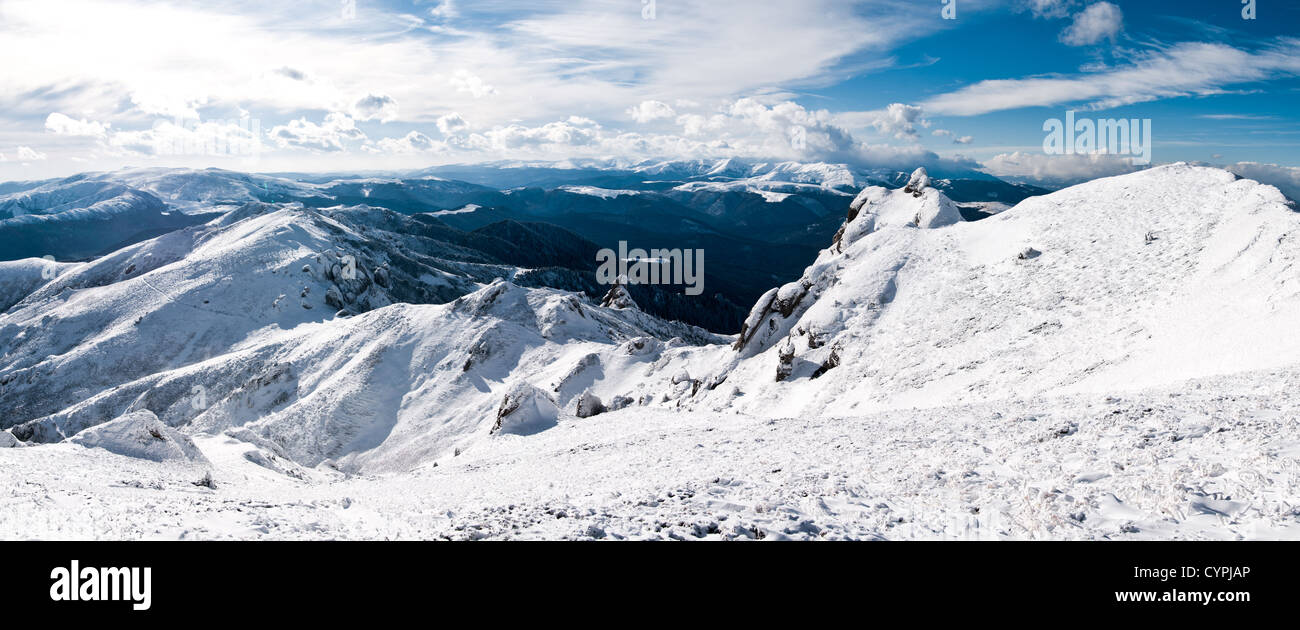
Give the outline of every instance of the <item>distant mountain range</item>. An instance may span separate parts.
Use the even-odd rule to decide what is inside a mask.
[[[629,248],[704,249],[706,289],[717,298],[706,307],[680,298],[680,287],[631,287],[636,298],[651,312],[725,333],[738,331],[743,308],[771,285],[791,280],[838,228],[857,189],[867,185],[902,187],[906,173],[856,169],[847,165],[727,159],[625,163],[611,160],[552,163],[508,162],[434,167],[413,172],[354,175],[253,174],[219,170],[140,168],[0,186],[0,260],[51,257],[57,261],[86,261],[178,229],[200,225],[252,203],[299,204],[307,208],[377,208],[412,217],[413,221],[388,220],[386,228],[407,236],[434,234],[437,242],[477,251],[485,264],[511,265],[523,269],[564,269],[570,273],[528,273],[523,277],[587,291],[601,290],[586,274],[595,269],[595,250],[626,242]],[[983,218],[1044,190],[969,171],[934,183],[957,202],[967,220]]]

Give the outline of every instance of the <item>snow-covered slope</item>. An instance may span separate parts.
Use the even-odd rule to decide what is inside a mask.
[[[0,450],[0,539],[554,539],[749,540],[924,539],[1298,539],[1300,532],[1295,498],[1300,490],[1300,372],[1290,370],[1211,379],[1123,396],[1084,395],[1003,400],[928,409],[902,409],[864,416],[763,418],[743,414],[627,408],[525,435],[498,434],[410,473],[345,478],[327,469],[304,469],[228,435],[195,435],[195,442],[212,465],[213,489],[194,470],[62,443]]]
[[[196,220],[169,211],[166,205],[151,194],[113,182],[88,181],[79,176],[44,184],[22,191],[0,196],[0,261],[51,256],[60,260],[86,258],[165,232],[194,224]]]
[[[274,510],[280,536],[315,535],[292,524],[322,513],[339,536],[921,537],[964,535],[962,518],[980,511],[979,536],[1272,536],[1300,532],[1293,509],[1295,440],[1285,437],[1300,358],[1300,285],[1296,273],[1300,217],[1276,189],[1214,169],[1174,164],[1030,198],[986,221],[964,222],[955,204],[918,169],[899,190],[868,186],[855,197],[843,227],[798,280],[770,290],[755,305],[740,336],[722,337],[646,315],[616,290],[605,307],[574,293],[484,278],[507,267],[449,243],[438,261],[394,221],[426,221],[363,208],[313,209],[252,204],[203,226],[179,231],[67,269],[0,316],[0,427],[33,445],[0,456],[1,479],[40,468],[55,486],[68,482],[38,454],[88,464],[99,475],[144,475],[190,486],[194,478],[75,445],[101,434],[134,444],[151,417],[194,438],[218,481],[228,475],[239,498],[315,493],[326,507]],[[413,304],[418,286],[439,286],[462,296],[446,304]],[[402,472],[396,477],[339,482],[338,473]],[[48,489],[0,488],[11,503]],[[147,514],[154,502],[128,499],[120,510]],[[362,494],[365,517],[339,516]],[[344,255],[356,258],[356,277],[344,275]],[[7,516],[0,526],[22,526],[24,517]]]
[[[602,373],[602,360],[592,360],[599,351],[618,358],[606,359],[625,371],[646,360],[642,354],[620,349],[665,344],[655,339],[685,336],[695,343],[720,341],[702,330],[662,322],[641,313],[596,307],[571,294],[543,289],[526,289],[501,281],[447,305],[394,305],[353,317],[297,325],[282,332],[271,326],[221,350],[221,356],[147,374],[114,386],[14,430],[22,438],[48,442],[103,422],[123,409],[150,409],[170,425],[183,425],[194,431],[213,433],[232,430],[272,445],[278,454],[311,467],[328,460],[345,470],[405,469],[448,451],[471,438],[488,435],[504,395],[525,380],[548,388],[562,407],[584,391],[579,387]]]
[[[328,202],[331,198],[316,185],[273,176],[237,172],[214,168],[204,169],[172,168],[129,168],[115,171],[91,174],[87,178],[98,181],[119,183],[154,195],[176,211],[187,213],[212,212],[214,208],[224,206],[229,209],[253,202],[299,201],[309,203]]]
[[[122,383],[222,354],[258,335],[334,318],[337,311],[359,312],[394,302],[395,279],[410,273],[431,274],[426,282],[408,278],[399,297],[407,301],[449,299],[477,288],[473,279],[410,263],[405,270],[388,268],[388,260],[352,244],[365,239],[351,228],[319,212],[302,208],[251,204],[202,226],[172,232],[76,267],[41,286],[0,317],[0,405],[6,410],[0,421],[9,426],[53,413]]]
[[[49,260],[36,258],[30,258],[13,261],[0,261],[0,314],[19,302],[38,288],[68,270],[77,266],[75,263],[61,263]]]
[[[487,433],[505,388],[523,379],[563,379],[550,371],[592,367],[585,356],[636,338],[638,346],[726,341],[695,327],[661,321],[636,309],[603,309],[570,292],[524,288],[491,279],[515,272],[479,251],[430,238],[474,236],[382,210],[358,208],[315,209],[253,203],[202,226],[173,232],[69,269],[32,290],[0,319],[0,424],[26,440],[53,442],[134,411],[149,410],[169,425],[209,431],[250,430],[288,458],[313,466],[327,459],[343,459],[346,466],[405,467],[448,449],[471,433]],[[583,392],[555,390],[561,405]],[[409,305],[446,301],[468,296],[445,306]]]
[[[837,243],[823,252],[800,280],[769,292],[756,305],[734,350],[679,350],[662,358],[663,370],[640,386],[643,393],[672,392],[674,375],[682,369],[710,385],[689,396],[671,397],[670,405],[704,409],[731,409],[763,415],[848,415],[900,407],[927,406],[1049,393],[1119,391],[1167,384],[1192,378],[1293,365],[1300,359],[1300,338],[1290,332],[1300,313],[1300,280],[1295,279],[1300,219],[1277,190],[1220,170],[1177,164],[1093,182],[1028,200],[995,217],[975,223],[954,221],[952,203],[932,187],[916,192],[868,188],[860,194]]]

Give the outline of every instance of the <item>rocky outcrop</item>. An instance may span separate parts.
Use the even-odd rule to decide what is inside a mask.
[[[587,418],[605,412],[607,409],[599,397],[588,390],[582,393],[578,398],[575,410],[575,415],[580,418]]]
[[[836,233],[831,247],[823,252],[800,279],[770,290],[761,297],[745,320],[733,346],[738,351],[755,354],[769,348],[792,331],[793,325],[827,288],[840,281],[839,274],[849,256],[845,251],[864,236],[886,228],[934,229],[963,221],[957,206],[940,191],[932,187],[930,178],[923,167],[914,171],[902,190],[892,190],[877,186],[865,187],[851,203],[846,221]],[[807,347],[814,350],[824,343],[815,327],[805,327],[799,334],[808,336]],[[892,284],[887,282],[873,303],[882,304],[892,292]]]
[[[622,309],[634,309],[638,307],[620,278],[609,290],[602,299],[601,304],[602,307]]]

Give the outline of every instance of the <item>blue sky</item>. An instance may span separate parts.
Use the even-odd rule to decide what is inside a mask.
[[[1048,155],[1043,151],[1044,122],[1073,108],[1082,117],[1151,119],[1153,163],[1183,160],[1300,166],[1300,2],[1255,0],[1255,20],[1243,19],[1242,0],[1141,1],[1037,0],[748,0],[312,1],[268,7],[266,2],[171,2],[80,0],[0,0],[0,147],[0,179],[28,179],[127,166],[214,166],[249,171],[390,169],[503,159],[756,157],[903,167],[919,163],[955,163],[1002,175],[1065,179],[1110,174],[1136,168],[1125,155]]]

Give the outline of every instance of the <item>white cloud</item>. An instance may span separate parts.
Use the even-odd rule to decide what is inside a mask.
[[[379,120],[383,122],[388,122],[397,118],[397,102],[390,96],[386,94],[368,94],[355,102],[352,108],[352,114],[355,119],[360,121]]]
[[[44,160],[48,157],[46,155],[27,146],[18,146],[16,152],[18,161],[23,162],[28,162]]]
[[[290,121],[287,125],[279,125],[272,128],[268,134],[272,141],[282,148],[295,147],[321,151],[340,151],[345,149],[348,142],[366,139],[365,134],[355,126],[355,121],[347,115],[339,112],[330,112],[320,124],[311,122],[304,118]]]
[[[92,121],[84,119],[77,120],[58,112],[53,112],[47,117],[45,123],[46,130],[59,135],[96,138],[103,139],[107,136],[111,124]]]
[[[497,127],[485,132],[450,136],[445,140],[449,151],[472,152],[485,159],[491,156],[540,159],[617,156],[633,159],[708,159],[728,156],[809,161],[847,162],[861,165],[904,168],[923,164],[963,168],[976,168],[976,163],[960,158],[946,160],[919,146],[871,145],[857,141],[848,131],[833,122],[834,116],[826,110],[811,110],[791,101],[764,102],[750,97],[723,102],[712,108],[680,102],[678,107],[698,107],[698,111],[681,112],[673,122],[675,129],[666,126],[656,133],[625,132],[603,127],[589,119],[576,116],[537,126],[518,124]]]
[[[458,112],[452,112],[441,116],[437,119],[436,124],[440,132],[445,135],[452,135],[468,128],[468,123]]]
[[[137,110],[143,114],[173,118],[194,119],[201,117],[197,109],[201,106],[206,105],[209,99],[208,94],[189,91],[175,90],[164,87],[154,87],[133,91],[129,98]]]
[[[930,114],[969,116],[1010,109],[1071,103],[1087,103],[1090,108],[1101,109],[1165,98],[1219,93],[1227,85],[1300,74],[1300,40],[1282,39],[1274,46],[1255,52],[1248,52],[1218,43],[1185,43],[1144,55],[1130,65],[1066,77],[1041,77],[1001,80],[987,80],[932,98],[920,105]]]
[[[453,0],[443,0],[427,12],[431,17],[442,20],[458,17],[459,13],[456,8]]]
[[[606,122],[622,119],[629,105],[659,98],[679,115],[654,121],[673,126],[685,112],[694,131],[708,134],[709,119],[722,113],[695,109],[689,103],[716,104],[749,94],[776,94],[828,85],[862,69],[892,65],[891,45],[923,36],[945,26],[894,0],[813,0],[753,3],[725,1],[678,3],[648,23],[635,3],[624,12],[605,0],[530,3],[526,8],[505,3],[475,3],[472,22],[458,16],[459,3],[426,4],[418,14],[372,2],[356,20],[337,24],[337,7],[305,22],[301,6],[247,3],[158,3],[151,0],[61,0],[4,0],[4,21],[0,26],[0,58],[24,60],[0,72],[0,117],[8,125],[59,112],[112,126],[106,133],[135,131],[109,147],[135,146],[161,133],[148,127],[151,118],[194,119],[245,113],[274,125],[271,146],[331,150],[357,139],[358,129],[343,137],[311,127],[321,112],[342,112],[355,121],[404,122],[428,132],[446,112],[471,112],[475,130],[517,126],[532,129],[577,114]],[[358,98],[373,95],[388,97],[401,108],[358,106]],[[654,140],[653,145],[667,149],[693,145],[701,136],[683,142]],[[320,164],[324,158],[292,153],[284,160]],[[71,145],[50,142],[51,155],[72,154]],[[789,145],[788,128],[771,136]],[[453,128],[458,138],[470,138],[465,127]],[[724,140],[713,151],[726,153]]]
[[[1077,4],[1076,0],[1023,0],[1023,7],[1028,9],[1036,18],[1058,18],[1067,16],[1071,8]]]
[[[1076,46],[1081,46],[1093,44],[1104,39],[1114,39],[1122,27],[1123,17],[1119,7],[1109,2],[1099,2],[1089,6],[1083,11],[1074,16],[1072,24],[1061,33],[1061,41],[1067,45]]]
[[[1265,164],[1253,162],[1239,162],[1223,167],[1227,170],[1239,176],[1254,180],[1277,187],[1284,195],[1293,200],[1300,202],[1300,167],[1281,166],[1274,164]]]
[[[375,153],[406,154],[422,153],[445,150],[447,145],[436,141],[424,134],[413,130],[401,138],[383,138],[371,145],[366,145],[362,147],[365,151]]]
[[[513,149],[531,147],[539,147],[544,145],[581,146],[593,145],[599,138],[599,127],[591,125],[589,120],[581,119],[577,120],[571,119],[567,121],[548,123],[538,127],[528,127],[516,124],[490,130],[484,134],[494,149]]]
[[[454,75],[449,79],[450,84],[459,92],[469,93],[476,99],[495,94],[497,92],[495,87],[484,82],[482,78],[466,70],[462,69],[456,71]]]
[[[921,107],[898,103],[892,103],[884,110],[877,113],[871,125],[881,133],[903,139],[915,139],[918,135],[915,125],[929,126],[929,122],[921,117],[923,111]]]
[[[246,119],[241,121],[158,120],[150,129],[135,131],[116,131],[109,136],[107,145],[112,149],[134,155],[165,156],[245,157],[258,155],[264,150],[260,136],[260,122]]]
[[[1197,116],[1197,118],[1216,120],[1243,120],[1254,121],[1273,120],[1277,117],[1266,115],[1234,114],[1206,114]]]
[[[645,123],[661,119],[672,118],[676,116],[675,110],[669,105],[660,101],[652,100],[646,100],[635,106],[629,108],[625,111],[632,119],[639,123]]]
[[[984,170],[994,176],[1055,185],[1063,185],[1142,170],[1144,166],[1133,164],[1133,157],[1108,154],[1074,154],[1052,155],[1041,153],[1014,152],[1009,154],[1000,154],[984,162]]]
[[[937,136],[951,138],[955,144],[969,144],[973,142],[973,136],[956,136],[954,132],[946,129],[935,129],[932,133],[932,135]]]

